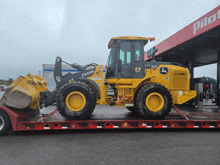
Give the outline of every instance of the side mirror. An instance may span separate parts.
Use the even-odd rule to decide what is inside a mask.
[[[117,62],[118,69],[116,70],[119,72],[121,72],[122,64],[122,60],[120,58]]]

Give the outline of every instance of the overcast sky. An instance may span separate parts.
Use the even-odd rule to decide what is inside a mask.
[[[94,62],[105,66],[109,52],[107,45],[111,37],[122,36],[156,37],[156,41],[152,42],[145,46],[145,51],[159,43],[213,9],[220,5],[220,0],[155,0],[113,0],[109,1],[97,0],[93,1],[81,0],[0,0],[0,79],[17,78],[19,75],[24,76],[28,73],[37,74],[39,70],[42,71],[42,64],[54,64],[56,56],[60,56],[65,61],[72,63],[78,63],[82,65]],[[198,76],[202,72],[197,69],[194,76]],[[215,64],[210,67],[214,68]],[[213,73],[212,77],[217,74]]]

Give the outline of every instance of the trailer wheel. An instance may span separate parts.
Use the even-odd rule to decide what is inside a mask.
[[[152,84],[148,84],[140,88],[137,93],[135,103],[136,108],[139,114],[146,119],[161,119],[165,118],[171,110],[172,104],[172,98],[170,92],[163,86],[159,84],[153,83]]]
[[[96,99],[95,95],[93,91],[89,86],[82,82],[71,82],[73,83],[69,83],[63,86],[58,93],[57,102],[57,109],[62,116],[69,120],[86,119],[90,117],[93,112],[95,108],[96,103]]]
[[[9,116],[4,111],[0,109],[0,135],[4,135],[8,133],[10,131],[11,127],[11,121]]]

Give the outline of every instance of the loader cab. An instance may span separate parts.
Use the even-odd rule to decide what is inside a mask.
[[[111,39],[109,43],[110,53],[108,59],[107,66],[106,79],[112,79],[116,78],[121,79],[142,78],[145,76],[144,63],[144,47],[147,43],[149,38],[141,37],[116,37]]]

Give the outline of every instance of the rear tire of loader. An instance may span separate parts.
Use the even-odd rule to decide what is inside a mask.
[[[11,129],[11,122],[10,118],[7,113],[0,109],[0,136],[7,134]]]
[[[57,101],[57,109],[62,116],[68,120],[75,120],[86,119],[90,117],[94,110],[96,105],[96,99],[95,95],[93,91],[89,86],[82,82],[73,82],[65,85],[61,88],[58,94]]]
[[[170,92],[163,86],[159,84],[153,83],[152,83],[144,86],[139,89],[136,96],[135,103],[136,109],[141,116],[146,119],[149,119],[160,120],[165,118],[171,110],[172,106],[172,98]]]

